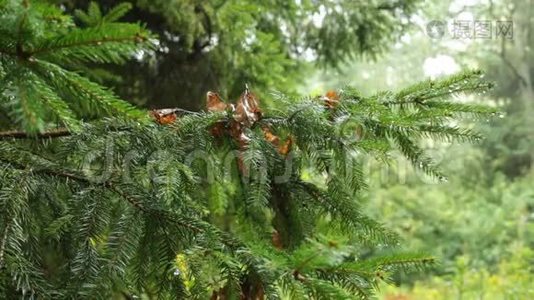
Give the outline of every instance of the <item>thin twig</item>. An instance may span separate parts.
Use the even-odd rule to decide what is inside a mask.
[[[66,128],[63,127],[39,133],[30,133],[23,131],[17,130],[13,130],[0,132],[0,140],[3,139],[39,139],[54,138],[70,136],[76,134],[76,132],[73,132]],[[119,126],[117,127],[109,127],[105,129],[108,131],[129,131],[130,128],[123,126]]]
[[[173,109],[177,112],[179,112],[183,114],[193,114],[198,115],[202,113],[200,112],[192,111],[184,109],[179,108],[175,108]]]
[[[17,139],[29,139],[33,138],[38,139],[52,138],[68,136],[72,134],[67,128],[60,128],[40,133],[28,133],[23,131],[13,130],[0,132],[0,139],[10,138]]]

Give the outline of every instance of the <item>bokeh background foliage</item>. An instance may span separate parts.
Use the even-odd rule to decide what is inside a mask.
[[[312,81],[318,90],[333,86],[341,86],[347,82],[356,82],[362,91],[402,86],[414,78],[439,77],[465,67],[477,67],[485,70],[487,77],[497,83],[496,88],[489,94],[478,95],[474,98],[464,97],[463,101],[475,101],[499,107],[502,114],[478,126],[484,133],[485,139],[476,146],[463,145],[440,148],[444,145],[432,143],[426,145],[435,155],[450,181],[437,185],[427,180],[401,160],[395,160],[386,171],[369,162],[367,169],[372,176],[367,208],[376,216],[386,217],[386,223],[397,231],[411,249],[428,250],[438,255],[442,263],[435,268],[432,277],[400,276],[396,284],[383,287],[381,297],[385,299],[531,299],[534,295],[533,257],[534,241],[534,198],[532,165],[534,140],[532,109],[534,102],[532,80],[534,74],[533,55],[533,1],[469,1],[424,1],[426,5],[411,18],[411,29],[407,30],[386,54],[371,62],[354,61],[335,71],[318,71]],[[491,22],[491,38],[474,38],[476,22],[482,20]],[[428,32],[428,24],[434,21],[445,23],[444,35],[436,37]],[[455,37],[455,21],[469,24],[471,37]],[[498,22],[513,23],[513,35],[506,38],[497,34]]]

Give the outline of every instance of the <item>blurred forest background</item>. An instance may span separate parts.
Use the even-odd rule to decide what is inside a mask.
[[[267,105],[275,105],[270,95],[279,91],[317,95],[350,83],[367,95],[375,91],[396,89],[429,77],[436,78],[468,68],[481,68],[497,85],[493,92],[463,99],[498,106],[503,113],[499,118],[488,120],[481,130],[487,138],[479,144],[444,147],[431,144],[426,145],[449,177],[447,182],[437,183],[419,174],[397,157],[392,157],[388,169],[377,168],[371,160],[366,165],[370,176],[367,210],[400,234],[408,250],[425,251],[435,254],[441,262],[429,274],[404,274],[380,290],[383,299],[534,299],[534,173],[532,166],[534,145],[533,34],[532,21],[534,4],[532,0],[320,1],[283,1],[271,0],[253,1],[131,0],[133,10],[126,15],[125,21],[139,21],[159,35],[159,48],[152,53],[139,53],[136,61],[123,66],[87,71],[92,78],[113,87],[122,97],[147,108],[178,107],[197,110],[204,106],[204,94],[209,90],[220,92],[225,99],[235,99],[248,82]],[[83,9],[97,15],[99,9],[85,0],[58,1],[68,11],[79,14],[81,20],[89,23],[99,21],[76,10]],[[99,1],[100,10],[106,11],[120,1]],[[481,20],[490,25],[490,36],[484,30]]]

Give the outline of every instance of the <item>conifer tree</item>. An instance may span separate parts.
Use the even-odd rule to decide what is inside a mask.
[[[492,114],[492,108],[446,100],[453,94],[484,91],[490,87],[478,71],[468,71],[441,80],[421,82],[398,92],[382,92],[366,98],[350,87],[320,97],[295,99],[279,94],[274,108],[265,110],[251,88],[245,86],[239,100],[224,102],[215,92],[208,92],[206,112],[193,112],[177,109],[144,112],[117,98],[112,91],[89,79],[95,63],[119,63],[153,49],[153,37],[141,25],[117,22],[128,7],[120,5],[103,15],[95,9],[78,15],[89,27],[79,28],[58,8],[39,1],[0,0],[0,103],[2,119],[0,137],[0,292],[3,298],[48,298],[129,299],[137,298],[204,299],[363,299],[370,297],[380,281],[387,281],[396,270],[420,269],[434,262],[427,254],[405,253],[397,249],[398,238],[386,228],[361,212],[361,197],[366,185],[360,159],[366,155],[384,159],[397,149],[417,167],[440,180],[443,176],[418,144],[426,138],[450,141],[474,141],[481,137],[456,123],[464,117]]]

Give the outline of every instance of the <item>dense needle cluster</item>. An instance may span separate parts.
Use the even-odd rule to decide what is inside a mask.
[[[117,98],[111,91],[89,79],[91,63],[121,63],[139,51],[151,51],[151,35],[139,25],[116,22],[125,9],[120,6],[105,16],[83,16],[87,26],[80,28],[56,7],[35,1],[0,1],[0,113],[2,117],[0,139],[0,287],[1,297],[52,298],[132,298],[137,297],[183,299],[338,299],[369,298],[381,280],[388,280],[395,271],[428,266],[434,259],[427,255],[399,252],[395,234],[361,212],[361,195],[366,186],[360,160],[365,156],[385,158],[397,149],[416,166],[437,179],[442,176],[419,146],[421,139],[458,140],[478,140],[478,134],[454,124],[463,117],[490,114],[492,109],[474,104],[446,101],[452,94],[483,91],[490,87],[478,71],[469,71],[440,80],[423,82],[397,92],[381,92],[367,98],[350,88],[315,98],[293,99],[280,95],[273,110],[260,110],[260,101],[247,87],[235,105],[226,104],[211,91],[207,96],[207,112],[144,112]],[[150,122],[149,114],[159,122]]]

